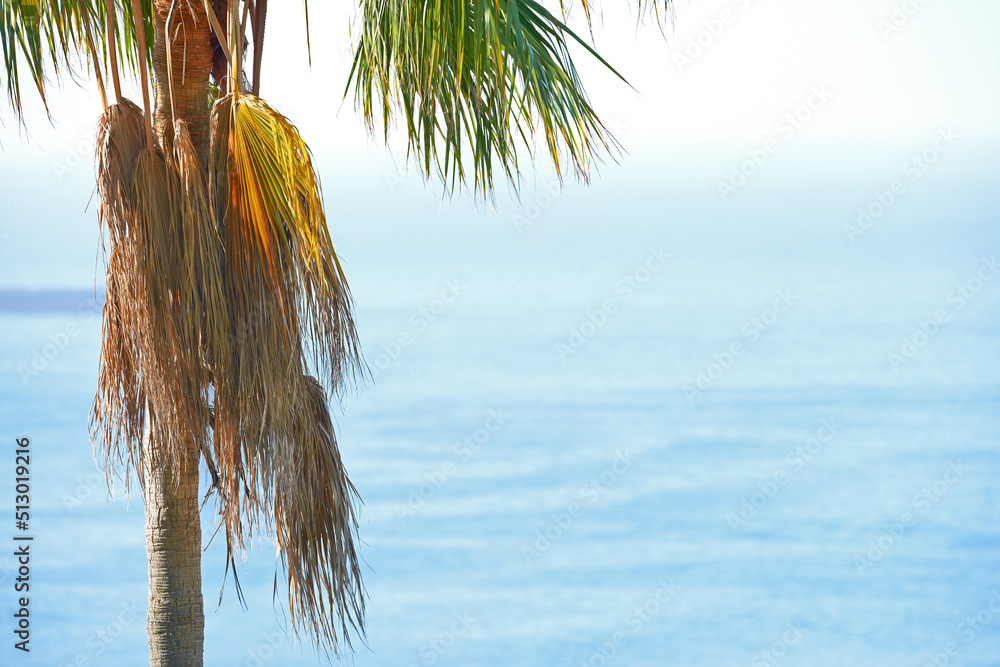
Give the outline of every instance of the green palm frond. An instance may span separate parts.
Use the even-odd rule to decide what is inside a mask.
[[[106,9],[103,0],[3,0],[0,4],[0,46],[2,50],[4,83],[9,101],[18,116],[22,117],[22,86],[29,82],[48,108],[47,89],[53,79],[56,83],[67,76],[73,77],[82,61],[110,65],[105,25]],[[131,3],[118,0],[114,3],[116,24],[115,35],[116,55],[131,71],[136,71],[139,55]],[[152,0],[141,0],[147,45],[143,57],[151,64],[154,33],[152,18]]]
[[[2,46],[8,98],[20,118],[22,110],[21,82],[22,66],[27,70],[23,75],[30,79],[47,108],[45,84],[45,68],[49,65],[57,76],[68,68],[72,54],[81,47],[81,35],[74,30],[79,15],[76,3],[54,0],[4,0],[0,8],[0,46]]]
[[[594,159],[607,152],[614,142],[588,100],[569,51],[574,42],[614,72],[613,68],[554,15],[534,0],[365,0],[362,9],[362,29],[348,85],[354,87],[356,104],[372,130],[380,120],[387,134],[396,115],[405,117],[409,150],[418,156],[425,176],[436,171],[451,188],[471,182],[477,192],[492,190],[496,164],[512,182],[518,173],[518,150],[532,151],[532,134],[540,133],[560,179],[567,165],[586,180]]]
[[[147,67],[151,69],[153,65],[153,53],[156,36],[153,15],[154,9],[153,0],[140,0],[139,5],[142,11],[142,16],[145,35],[145,52],[140,56],[139,43],[135,29],[135,22],[132,2],[128,0],[116,0],[116,12],[121,23],[120,29],[116,32],[118,52],[130,71],[137,74],[139,67],[139,58],[143,57],[147,63]]]
[[[674,0],[633,0],[638,16],[640,22],[650,18],[662,28],[668,21],[672,23],[676,18]]]
[[[674,0],[632,0],[640,22],[652,17],[661,27],[668,20],[674,20]],[[592,24],[594,11],[598,9],[594,0],[579,0],[588,25]],[[568,18],[573,6],[573,0],[559,0],[560,10],[564,18]]]

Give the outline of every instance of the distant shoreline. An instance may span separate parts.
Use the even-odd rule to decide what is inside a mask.
[[[92,311],[93,307],[103,305],[105,292],[92,289],[80,290],[38,290],[18,289],[16,290],[0,290],[0,313],[75,313],[83,310]]]

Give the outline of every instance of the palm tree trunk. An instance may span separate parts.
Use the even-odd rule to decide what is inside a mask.
[[[199,493],[199,458],[197,449],[171,472],[170,462],[165,459],[158,437],[148,432],[144,442],[144,483],[149,585],[149,598],[147,621],[151,667],[199,667],[203,666],[204,615],[201,585],[201,534],[198,499]]]
[[[153,78],[156,84],[156,94],[154,118],[154,131],[161,142],[164,134],[169,128],[173,108],[178,119],[187,122],[192,141],[203,163],[207,162],[209,146],[209,78],[213,65],[211,33],[203,2],[179,0],[170,25],[173,86],[169,84],[167,52],[165,40],[167,18],[172,5],[171,0],[154,0],[155,38],[153,61]]]
[[[164,433],[150,432],[144,440],[145,463],[143,467],[149,584],[148,631],[151,667],[199,667],[203,666],[204,614],[201,581],[201,533],[199,511],[199,473],[200,443],[189,442],[187,460],[175,467],[162,455]],[[208,86],[212,63],[209,26],[202,2],[178,2],[170,22],[172,88],[169,83],[166,43],[166,21],[171,9],[171,0],[153,0],[155,33],[153,78],[156,90],[154,132],[163,147],[165,134],[171,131],[172,108],[177,118],[187,122],[191,137],[203,165],[207,163],[209,144]]]

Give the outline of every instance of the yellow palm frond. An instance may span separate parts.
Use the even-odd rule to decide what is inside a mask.
[[[216,377],[214,458],[220,478],[220,507],[229,551],[239,554],[261,521],[273,526],[287,574],[289,608],[295,629],[308,631],[318,646],[338,651],[339,636],[349,644],[349,630],[359,631],[362,625],[363,599],[354,540],[356,529],[352,503],[357,496],[341,465],[327,408],[325,388],[307,372],[311,367],[322,375],[329,390],[337,390],[364,369],[352,313],[352,300],[326,226],[321,190],[309,149],[290,122],[257,97],[236,92],[222,97],[213,107],[209,183],[226,259],[224,277],[231,329],[235,337],[225,373]]]
[[[317,362],[333,389],[362,370],[359,344],[351,316],[352,298],[328,232],[322,202],[322,192],[309,149],[293,125],[262,100],[251,95],[232,93],[219,100],[212,113],[213,138],[211,180],[217,208],[224,231],[229,283],[238,304],[243,295],[255,295],[258,291],[255,279],[264,280],[282,308],[283,322],[291,332],[297,324],[303,325],[313,346],[312,361]],[[263,266],[263,275],[256,276],[256,266]]]

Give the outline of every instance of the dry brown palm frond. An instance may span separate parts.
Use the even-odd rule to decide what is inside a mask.
[[[339,453],[323,387],[311,376],[300,376],[306,391],[306,401],[294,416],[294,439],[275,443],[276,484],[274,499],[276,535],[287,577],[290,615],[294,628],[309,628],[319,646],[337,647],[338,631],[350,647],[350,632],[361,633],[364,611],[364,600],[359,562],[354,543],[357,527],[353,504],[358,498],[357,491],[347,477]]]
[[[99,122],[96,155],[98,173],[97,181],[101,204],[100,219],[108,232],[111,245],[107,270],[106,298],[103,313],[103,338],[98,389],[93,408],[91,422],[109,474],[124,463],[126,472],[136,464],[135,445],[141,441],[145,414],[145,399],[141,381],[141,351],[134,330],[136,323],[144,321],[144,284],[139,247],[131,232],[135,225],[133,178],[136,159],[144,146],[144,122],[141,110],[129,100],[108,106]]]
[[[145,319],[141,312],[142,300],[140,295],[144,290],[140,287],[136,266],[139,260],[136,245],[131,239],[126,237],[113,244],[109,254],[105,301],[103,312],[103,340],[101,354],[98,388],[93,407],[91,422],[95,444],[100,448],[110,489],[111,475],[114,470],[124,470],[127,484],[129,479],[128,470],[136,469],[138,462],[137,445],[142,439],[145,416],[145,398],[140,375],[140,350],[133,332],[134,323]]]
[[[363,607],[353,536],[352,490],[337,456],[323,387],[306,373],[310,365],[322,373],[329,389],[340,389],[347,378],[363,371],[349,291],[326,228],[319,183],[306,145],[289,121],[256,97],[235,92],[220,99],[213,108],[210,189],[224,244],[226,294],[234,340],[229,372],[216,386],[214,454],[222,486],[220,502],[228,549],[240,554],[260,523],[277,524],[277,537],[288,572],[289,606],[297,629],[308,629],[318,646],[338,651],[338,629],[349,643],[348,630],[360,630]]]
[[[127,234],[133,207],[132,198],[133,173],[136,159],[143,148],[145,127],[142,112],[134,103],[126,99],[108,107],[99,119],[96,149],[97,181],[101,203],[100,212],[101,222],[108,227],[112,242]]]
[[[164,155],[157,150],[145,149],[137,158],[134,178],[135,226],[133,234],[141,250],[143,262],[138,268],[145,283],[145,321],[135,323],[142,353],[141,374],[151,416],[166,446],[163,451],[176,466],[190,455],[189,442],[202,440],[208,432],[210,415],[203,391],[207,386],[201,350],[201,314],[198,309],[197,284],[192,285],[187,276],[183,227],[186,221],[181,219],[177,203],[180,198],[176,176]]]
[[[353,633],[362,634],[364,603],[356,547],[355,490],[343,470],[327,405],[327,389],[340,390],[347,378],[363,372],[350,294],[326,227],[319,184],[308,149],[291,123],[256,97],[236,93],[219,100],[213,111],[209,175],[205,175],[184,122],[170,123],[159,146],[146,146],[144,114],[130,101],[110,106],[102,123],[98,154],[102,214],[111,242],[100,385],[93,411],[109,470],[124,465],[126,477],[144,465],[141,446],[144,426],[158,433],[166,465],[179,465],[202,450],[213,473],[230,560],[243,551],[262,525],[274,529],[288,581],[288,604],[294,627],[309,634],[317,646],[337,652]],[[310,376],[312,370],[322,374],[323,384]]]
[[[124,462],[126,479],[137,463],[144,418],[154,420],[174,464],[191,454],[187,443],[205,441],[212,418],[208,398],[213,366],[224,370],[228,361],[230,332],[222,274],[222,249],[205,188],[206,179],[184,123],[178,122],[165,139],[167,154],[145,148],[143,115],[133,103],[110,106],[99,144],[99,177],[104,218],[111,240],[101,373],[93,415],[109,470]]]

